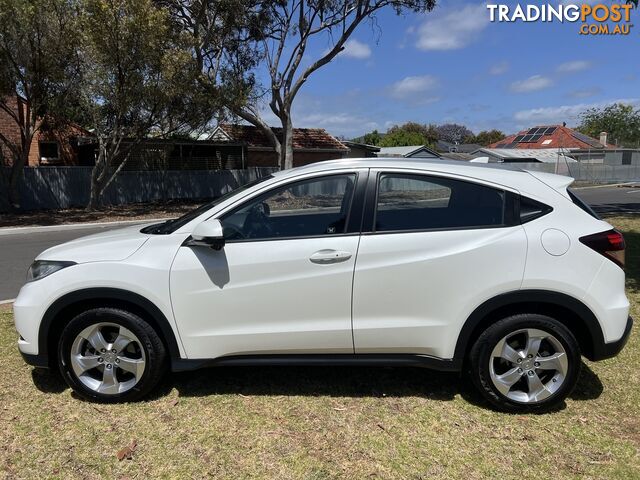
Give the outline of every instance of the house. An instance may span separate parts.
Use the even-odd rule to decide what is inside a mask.
[[[279,163],[278,155],[265,134],[259,128],[250,125],[228,124],[220,124],[209,137],[209,141],[225,142],[242,146],[246,160],[245,167],[277,167]],[[349,148],[323,129],[303,128],[293,128],[293,166],[299,166],[326,160],[345,158],[349,153]],[[277,127],[270,127],[277,137],[282,137],[282,129]]]
[[[349,152],[344,158],[375,158],[380,150],[381,148],[376,146],[367,144],[350,141],[344,141],[343,139],[342,143],[349,148]]]
[[[28,161],[26,166],[48,166],[93,164],[93,149],[80,144],[79,138],[90,135],[88,131],[77,125],[70,123],[59,125],[44,119],[32,140],[30,147]],[[13,116],[24,120],[27,114],[27,103],[25,99],[19,96],[11,96],[4,99],[4,103],[11,112],[0,109],[0,134],[10,142],[19,145],[21,133],[20,128]],[[0,140],[0,151],[6,165],[11,165],[13,161],[13,155],[5,143]]]
[[[559,163],[574,163],[577,161],[571,156],[572,152],[568,150],[556,149],[533,149],[529,148],[525,149],[509,148],[481,148],[472,153],[475,158],[482,157],[488,157],[489,162],[510,163]]]
[[[564,125],[546,125],[538,126],[525,130],[523,130],[514,135],[509,136],[488,146],[488,148],[509,149],[593,149],[601,149],[612,148],[615,146],[607,144],[607,135],[604,131],[597,140],[567,127]]]
[[[413,146],[387,147],[381,147],[379,152],[377,154],[378,157],[425,158],[441,158],[440,154],[424,145],[417,145]]]

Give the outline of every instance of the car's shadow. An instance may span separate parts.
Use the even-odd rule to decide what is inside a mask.
[[[440,372],[418,368],[378,367],[220,367],[187,372],[168,374],[165,380],[147,399],[162,398],[175,388],[181,397],[192,397],[235,394],[250,396],[307,396],[358,397],[407,397],[416,396],[443,401],[453,400],[458,394],[471,403],[483,407],[490,407],[473,388],[469,381],[457,374]],[[589,366],[583,363],[580,377],[576,387],[570,397],[574,400],[588,400],[598,398],[603,391],[603,384]],[[49,393],[60,393],[67,388],[62,378],[55,373],[41,370],[33,370],[32,379],[38,390]]]

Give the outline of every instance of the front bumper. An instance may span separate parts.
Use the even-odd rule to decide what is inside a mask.
[[[49,360],[47,355],[35,354],[30,354],[20,351],[21,354],[25,362],[29,365],[39,368],[50,368]]]
[[[609,343],[604,343],[604,342],[594,345],[594,350],[592,358],[589,360],[598,361],[613,357],[619,354],[626,344],[629,338],[633,324],[633,319],[629,315],[623,335],[619,340]]]

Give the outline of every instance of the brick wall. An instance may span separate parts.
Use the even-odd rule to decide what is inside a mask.
[[[32,140],[30,147],[28,161],[27,165],[32,167],[41,165],[39,144],[41,141],[52,142],[57,142],[60,161],[57,165],[73,166],[78,164],[77,150],[73,146],[73,138],[79,135],[86,135],[86,132],[77,127],[70,126],[62,129],[52,130],[39,130]],[[13,118],[3,110],[0,110],[0,132],[11,142],[19,145],[20,141],[20,129]],[[11,165],[13,155],[7,147],[0,141],[0,148],[4,154],[5,164]],[[15,97],[7,97],[6,102],[14,111],[18,111],[18,99]]]
[[[7,113],[3,110],[0,110],[0,131],[2,135],[9,139],[10,142],[19,144],[20,140],[20,130],[14,119]],[[12,164],[12,152],[0,140],[0,149],[2,151],[6,164]],[[8,97],[5,102],[15,111],[17,110],[17,97]]]

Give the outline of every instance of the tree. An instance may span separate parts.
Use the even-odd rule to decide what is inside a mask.
[[[438,135],[438,139],[444,141],[455,144],[458,143],[463,143],[466,138],[473,136],[473,132],[463,125],[452,123],[447,124],[439,125],[436,129]]]
[[[379,145],[383,137],[377,130],[373,130],[373,131],[366,134],[360,139],[356,139],[355,141],[360,141],[365,144],[372,145]]]
[[[82,24],[85,35],[82,39],[82,80],[79,85],[74,113],[79,122],[90,128],[95,135],[98,148],[91,178],[91,192],[87,209],[95,209],[99,204],[103,193],[127,163],[131,155],[145,138],[163,136],[200,125],[211,117],[211,111],[196,81],[199,72],[194,68],[188,46],[184,44],[180,32],[173,29],[166,10],[155,5],[153,0],[85,0],[82,15]]]
[[[494,129],[490,130],[485,130],[480,132],[474,136],[473,135],[464,140],[465,143],[475,143],[480,145],[485,146],[492,144],[501,140],[505,138],[506,136],[502,131]]]
[[[345,48],[345,44],[360,24],[367,19],[373,19],[380,10],[390,8],[400,15],[403,11],[424,12],[434,8],[436,0],[348,0],[344,1],[306,0],[282,0],[271,2],[262,2],[260,16],[268,27],[257,43],[257,52],[270,83],[262,90],[258,88],[246,93],[247,103],[243,106],[233,105],[232,110],[236,115],[261,129],[273,145],[279,156],[281,168],[291,168],[293,164],[293,129],[292,106],[297,95],[303,86],[314,73],[333,60]],[[279,120],[282,127],[281,135],[275,134],[260,113],[260,101],[264,96],[271,111]],[[310,44],[319,45],[323,39],[329,46],[314,59],[309,59]]]
[[[421,145],[426,145],[433,146],[438,139],[436,125],[431,125],[421,124],[414,122],[408,122],[400,126],[396,125],[390,128],[387,132],[380,145],[383,146],[398,146]]]
[[[15,127],[17,134],[13,136],[0,133],[0,148],[4,147],[11,163],[8,193],[10,205],[19,209],[18,186],[22,176],[23,167],[27,164],[31,146],[33,140],[48,118],[53,120],[57,111],[69,97],[70,87],[76,84],[78,76],[77,63],[77,18],[78,4],[73,0],[0,0],[0,109]]]
[[[408,122],[402,125],[396,125],[391,127],[386,134],[382,135],[376,130],[366,134],[362,137],[362,141],[369,144],[386,147],[417,145],[426,145],[433,146],[438,139],[435,125],[431,124],[427,125],[414,122]]]
[[[581,122],[577,129],[580,132],[597,139],[601,132],[607,132],[608,136],[608,143],[613,143],[620,146],[633,147],[640,147],[640,109],[620,103],[616,103],[602,108],[592,108],[587,110],[580,115]]]

